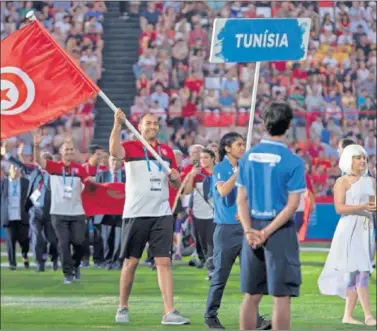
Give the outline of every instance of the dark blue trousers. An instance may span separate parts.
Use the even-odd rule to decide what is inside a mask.
[[[205,318],[217,316],[217,312],[220,307],[224,290],[233,265],[237,257],[241,253],[244,234],[241,224],[217,224],[215,229],[213,238],[214,248],[213,258],[214,270],[210,286],[206,305]]]
[[[49,252],[52,261],[56,261],[58,259],[57,238],[50,219],[46,219],[46,217],[41,209],[36,207],[32,207],[29,212],[30,218],[29,220],[30,224],[32,241],[32,246],[35,260],[39,264],[44,264],[46,259],[45,255],[47,252],[47,244],[50,244],[49,248]]]

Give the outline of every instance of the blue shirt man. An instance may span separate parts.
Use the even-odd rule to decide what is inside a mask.
[[[217,316],[221,303],[222,296],[233,265],[237,258],[241,253],[244,234],[243,229],[238,219],[236,200],[237,194],[237,188],[235,184],[238,172],[238,162],[244,153],[245,149],[245,143],[243,138],[239,133],[233,132],[229,132],[221,138],[219,149],[219,158],[221,161],[214,167],[212,175],[212,194],[214,205],[214,221],[216,225],[215,231],[213,236],[214,246],[214,269],[207,299],[205,315],[205,324],[210,329],[224,329],[224,328]],[[263,329],[267,329],[271,321],[264,320],[258,313],[257,320],[257,327]]]
[[[246,188],[247,193],[251,217],[264,220],[270,220],[274,218],[283,210],[287,203],[289,193],[304,193],[306,189],[304,161],[301,158],[288,149],[284,143],[268,139],[264,139],[257,145],[244,155],[239,164],[239,175],[237,181],[237,186]]]
[[[299,205],[300,199],[306,188],[304,162],[299,156],[290,151],[284,143],[285,135],[291,124],[293,117],[293,111],[289,104],[284,102],[272,102],[263,113],[263,119],[268,137],[249,150],[242,158],[239,164],[239,172],[236,184],[238,186],[237,205],[241,223],[245,233],[241,257],[241,291],[246,294],[241,308],[240,321],[240,328],[244,330],[256,329],[256,320],[255,316],[262,296],[266,294],[274,296],[273,316],[272,329],[290,329],[290,298],[299,296],[299,290],[301,283],[301,275],[298,242],[295,223],[293,217]]]

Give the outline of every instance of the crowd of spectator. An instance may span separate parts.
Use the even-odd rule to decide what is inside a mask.
[[[289,140],[290,147],[307,159],[317,195],[331,195],[334,180],[338,175],[336,146],[341,138],[348,137],[363,145],[369,153],[371,168],[376,159],[376,3],[372,1],[335,2],[331,1],[254,1],[199,1],[195,2],[167,1],[132,1],[128,3],[121,3],[122,18],[127,19],[131,16],[140,16],[139,59],[133,66],[137,92],[134,104],[130,110],[132,120],[135,124],[142,113],[149,112],[159,113],[161,128],[161,139],[186,154],[191,144],[198,143],[205,145],[218,142],[222,135],[233,130],[246,134],[255,68],[255,64],[213,64],[208,62],[213,20],[217,17],[259,18],[264,17],[309,17],[312,21],[307,61],[299,62],[280,62],[262,63],[257,93],[256,114],[253,135],[254,142],[258,141],[264,134],[260,113],[271,100],[286,100],[296,112]],[[95,83],[101,78],[102,68],[103,31],[102,22],[106,6],[104,1],[83,2],[79,1],[67,1],[25,2],[8,1],[1,3],[1,39],[25,25],[25,15],[30,10],[35,10],[37,17],[56,39],[80,65]],[[56,121],[45,130],[44,149],[55,152],[66,135],[72,135],[76,143],[84,153],[93,135],[96,101],[92,99]],[[26,160],[31,156],[31,136],[27,134],[11,139],[10,144],[14,143],[15,151],[21,141]],[[125,130],[124,138],[130,138]]]
[[[253,137],[256,142],[264,135],[259,113],[271,99],[288,101],[296,112],[289,143],[292,148],[309,160],[311,175],[317,195],[331,195],[335,178],[340,175],[337,165],[337,145],[340,139],[346,136],[363,145],[371,156],[370,163],[375,163],[376,139],[376,3],[372,1],[335,2],[327,1],[288,1],[284,2],[257,1],[252,3],[247,1],[163,2],[148,2],[147,7],[140,15],[139,61],[133,67],[136,80],[137,96],[130,112],[134,122],[143,113],[150,111],[159,113],[162,127],[172,126],[174,132],[169,136],[167,129],[164,137],[173,147],[181,149],[185,153],[190,145],[199,141],[218,142],[222,134],[235,128],[246,133],[255,68],[255,64],[212,64],[207,61],[214,17],[260,18],[265,17],[308,17],[312,19],[308,56],[306,60],[298,63],[284,62],[262,63],[257,93],[256,114]]]
[[[103,30],[102,24],[106,8],[105,1],[84,2],[78,1],[1,1],[1,40],[27,24],[26,14],[33,9],[36,17],[58,42],[72,57],[95,83],[101,78],[102,70]],[[95,112],[95,99],[91,99],[80,105],[67,114],[50,124],[43,130],[45,135],[42,147],[50,152],[56,152],[63,140],[65,135],[72,136],[75,142],[82,152],[86,152],[93,136]],[[32,136],[28,133],[18,137],[12,138],[10,143],[18,146],[21,141],[25,147],[24,152],[27,161],[31,156]]]

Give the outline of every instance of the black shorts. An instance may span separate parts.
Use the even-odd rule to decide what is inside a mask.
[[[149,248],[151,256],[156,257],[171,257],[173,235],[174,227],[173,229],[174,220],[172,216],[168,215],[169,216],[155,217],[143,217],[123,219],[121,234],[121,246],[120,259],[126,259],[133,257],[138,259],[141,257],[147,242],[149,243]]]
[[[247,242],[245,237],[243,244],[241,259],[241,290],[243,293],[269,295],[280,297],[286,296],[293,297],[299,297],[299,289],[301,282],[301,265],[299,257],[299,246],[295,224],[293,220],[290,220],[281,228],[271,235],[263,246],[257,249],[252,249]],[[271,221],[252,219],[252,227],[258,230],[265,228]]]

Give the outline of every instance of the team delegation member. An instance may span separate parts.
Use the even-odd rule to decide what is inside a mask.
[[[200,153],[205,147],[199,144],[196,144],[189,147],[189,156],[191,163],[182,169],[181,174],[181,179],[182,185],[186,183],[188,179],[187,177],[194,167],[200,166]],[[205,262],[205,258],[204,253],[199,240],[196,240],[196,253],[199,259],[193,258],[189,261],[189,266],[194,266],[200,269],[204,267]],[[182,197],[182,204],[183,208],[187,208],[189,204],[190,196],[186,195]],[[189,215],[192,209],[188,208]]]
[[[241,257],[241,289],[245,294],[240,313],[240,330],[255,330],[258,306],[263,295],[268,294],[274,297],[272,329],[277,330],[290,330],[290,309],[291,297],[299,297],[299,289],[301,282],[301,276],[298,241],[293,216],[299,204],[301,194],[306,190],[304,162],[301,158],[289,150],[284,141],[285,135],[290,126],[293,115],[292,108],[286,103],[273,102],[263,113],[263,118],[268,137],[252,148],[243,156],[239,164],[239,174],[236,182],[238,187],[237,204],[239,216],[245,233],[245,237]]]
[[[99,267],[103,264],[104,260],[104,250],[101,235],[101,220],[104,215],[96,215],[88,219],[86,230],[84,246],[84,254],[82,263],[81,267],[89,267],[90,263],[90,248],[89,229],[91,223],[93,226],[93,261],[96,266]],[[101,164],[104,158],[104,150],[102,146],[96,145],[91,145],[89,148],[90,155],[87,163],[83,164],[83,166],[87,172],[93,179],[94,181],[98,182],[99,175],[103,172],[107,170],[107,167]]]
[[[121,231],[122,215],[104,215],[101,222],[101,233],[103,244],[103,252],[104,266],[109,270],[113,269],[120,270],[122,261],[119,259],[120,251]],[[111,156],[109,158],[109,169],[105,171],[100,172],[98,176],[98,183],[125,183],[126,181],[125,171],[123,170],[121,161]]]
[[[163,168],[147,150],[140,141],[129,141],[121,144],[121,130],[125,120],[125,114],[119,109],[115,114],[114,125],[110,138],[110,152],[111,156],[124,160],[127,177],[126,194],[127,198],[125,202],[123,217],[121,248],[121,259],[126,259],[123,265],[120,280],[120,303],[116,315],[116,322],[125,323],[129,322],[128,302],[137,266],[147,242],[149,243],[150,253],[155,259],[159,284],[164,304],[164,315],[160,323],[174,325],[188,324],[189,320],[181,316],[179,312],[174,308],[173,297],[173,283],[171,265],[171,255],[173,232],[173,221],[172,212],[169,203],[169,184],[177,188],[180,186],[180,177],[173,152],[170,147],[158,142],[156,137],[159,131],[159,123],[156,115],[149,113],[142,116],[139,125],[139,129],[144,139],[148,142],[171,169],[171,173],[167,174]]]
[[[47,241],[49,244],[49,251],[55,272],[58,268],[58,259],[57,238],[51,224],[50,212],[51,198],[50,181],[48,173],[34,164],[26,164],[17,158],[13,157],[10,153],[6,153],[6,143],[4,143],[1,154],[12,164],[19,168],[23,174],[29,181],[29,185],[27,193],[26,203],[25,207],[29,214],[29,220],[31,236],[31,242],[36,264],[36,272],[44,272],[45,268],[47,245]],[[52,155],[47,152],[41,153],[41,158],[52,160]]]
[[[26,203],[29,184],[29,180],[22,176],[21,175],[20,169],[13,164],[11,164],[9,170],[9,177],[1,180],[1,212],[0,216],[1,220],[1,224],[4,228],[6,239],[9,267],[10,270],[15,270],[17,266],[16,251],[16,243],[18,242],[20,245],[25,268],[29,268],[28,254],[29,250],[29,239],[28,235],[29,229],[29,216],[26,211]]]
[[[62,161],[58,162],[45,159],[41,157],[39,146],[43,138],[38,130],[34,136],[34,156],[35,162],[45,169],[50,175],[51,199],[51,206],[50,211],[52,224],[58,239],[59,252],[66,284],[70,284],[74,280],[80,280],[81,276],[80,271],[80,265],[84,252],[84,247],[86,220],[81,198],[82,187],[82,183],[88,180],[92,180],[85,168],[76,163],[72,162],[75,149],[72,141],[70,140],[64,142],[60,149]],[[73,257],[71,254],[71,242],[74,249]]]
[[[213,236],[215,225],[213,221],[213,210],[212,199],[210,199],[211,181],[212,171],[216,161],[216,155],[212,150],[204,148],[200,154],[200,163],[198,166],[194,166],[188,176],[184,191],[185,194],[191,194],[191,200],[190,207],[192,210],[195,232],[196,241],[200,243],[200,246],[203,252],[203,256],[201,262],[202,264],[206,263],[208,270],[208,279],[212,278],[213,268]]]

